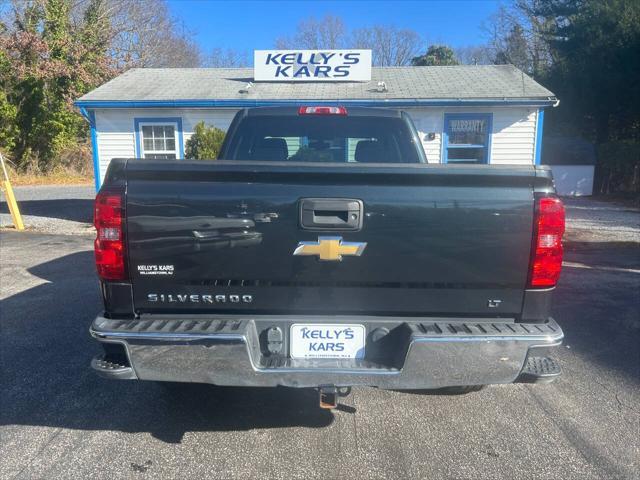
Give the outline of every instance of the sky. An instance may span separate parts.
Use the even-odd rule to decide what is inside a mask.
[[[172,12],[184,21],[187,28],[195,34],[197,42],[205,53],[213,48],[232,49],[252,55],[253,49],[273,49],[276,38],[294,34],[297,24],[302,20],[312,17],[320,18],[328,14],[341,17],[349,29],[380,24],[393,25],[399,28],[408,28],[420,33],[426,44],[443,43],[456,47],[479,44],[485,41],[481,27],[482,22],[496,11],[501,2],[497,0],[402,1],[398,0],[374,1],[370,0],[354,1],[252,1],[168,0]]]

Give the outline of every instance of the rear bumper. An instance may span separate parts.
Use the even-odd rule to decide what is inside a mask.
[[[298,360],[269,357],[262,354],[254,319],[238,316],[223,316],[192,319],[113,320],[98,316],[89,331],[100,342],[122,344],[127,357],[126,362],[115,363],[95,358],[91,366],[100,374],[109,378],[202,383],[230,386],[269,386],[314,387],[324,385],[347,386],[365,385],[388,389],[426,389],[462,385],[477,385],[511,383],[519,379],[529,357],[536,356],[548,348],[560,345],[563,338],[562,330],[553,319],[543,324],[499,323],[443,319],[413,318],[402,323],[407,333],[404,358],[395,366],[363,360]],[[358,317],[349,320],[367,325],[369,317]]]

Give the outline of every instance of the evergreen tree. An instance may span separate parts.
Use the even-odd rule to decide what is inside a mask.
[[[412,58],[411,64],[415,66],[437,66],[458,65],[459,63],[455,56],[454,51],[449,47],[445,45],[432,45],[428,47],[426,54]]]

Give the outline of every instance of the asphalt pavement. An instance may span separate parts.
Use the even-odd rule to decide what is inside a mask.
[[[0,234],[0,478],[275,478],[336,479],[369,478],[640,479],[640,246],[638,236],[618,239],[614,235],[591,237],[569,232],[565,269],[554,299],[553,314],[565,331],[565,342],[556,355],[565,373],[551,385],[504,385],[461,396],[441,396],[357,388],[344,401],[345,407],[335,412],[319,410],[315,390],[228,388],[194,385],[174,393],[150,382],[116,382],[98,378],[89,368],[90,359],[101,350],[88,334],[88,326],[101,307],[89,236],[4,232]],[[622,225],[599,223],[594,213],[586,230],[624,230]],[[637,212],[627,212],[624,222],[638,223]],[[68,215],[79,214],[71,206]]]

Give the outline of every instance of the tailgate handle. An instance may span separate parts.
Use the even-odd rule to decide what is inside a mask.
[[[300,200],[300,221],[302,229],[317,230],[358,230],[362,227],[363,209],[363,205],[361,200],[350,199],[309,198]]]

